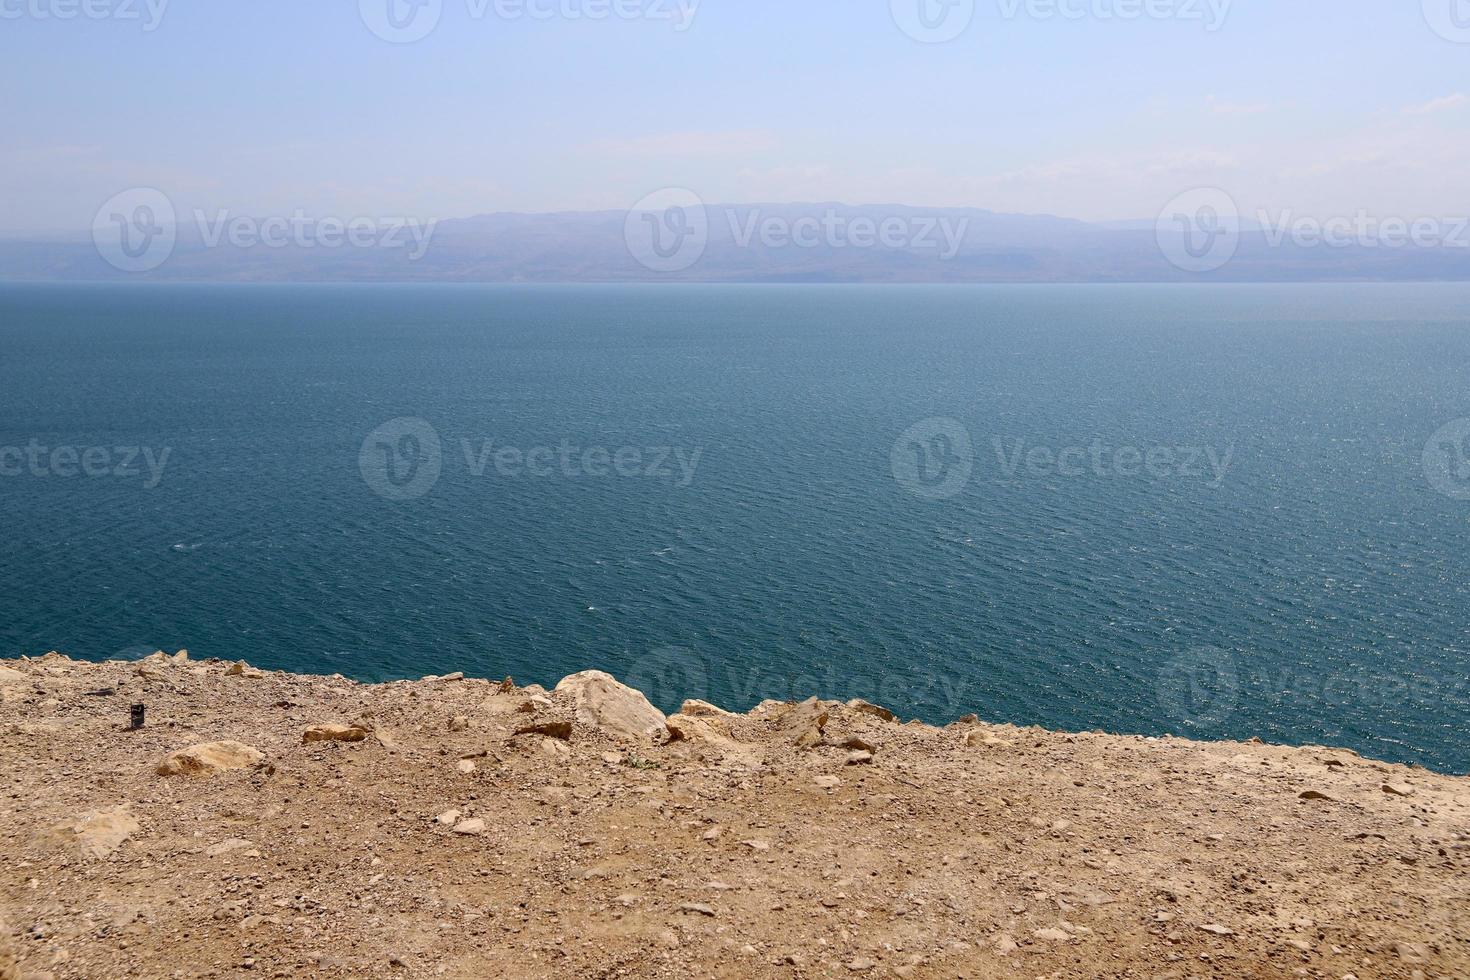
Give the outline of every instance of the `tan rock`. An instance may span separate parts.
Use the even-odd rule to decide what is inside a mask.
[[[174,752],[157,767],[157,774],[165,776],[186,775],[209,776],[219,772],[253,766],[264,760],[264,754],[249,746],[232,739],[214,742],[197,744]]]
[[[1381,790],[1386,794],[1404,797],[1412,796],[1415,792],[1414,788],[1405,783],[1399,782],[1389,782],[1382,785]]]
[[[12,942],[10,925],[0,910],[0,980],[22,980],[22,976],[18,962],[16,950]]]
[[[872,764],[874,757],[873,753],[868,751],[858,750],[849,752],[844,763],[849,766]]]
[[[236,676],[248,679],[259,679],[265,676],[264,672],[251,666],[243,660],[229,665],[225,670],[225,676]]]
[[[462,821],[454,826],[453,831],[455,833],[468,836],[477,836],[481,834],[485,831],[486,827],[485,820],[476,818]]]
[[[814,726],[801,732],[795,739],[795,745],[800,749],[804,750],[813,748],[823,743],[824,739],[823,734],[821,729]]]
[[[364,727],[357,725],[322,724],[310,727],[303,732],[302,740],[304,744],[328,741],[356,743],[363,741],[369,736],[369,731]]]
[[[572,723],[565,721],[550,721],[522,726],[514,732],[514,736],[529,735],[539,735],[551,739],[565,741],[570,739],[572,734]]]
[[[733,740],[730,735],[729,729],[723,717],[713,716],[688,716],[681,713],[668,717],[667,724],[671,741],[682,741],[699,742],[729,748],[733,747]]]
[[[814,697],[800,703],[780,705],[773,713],[773,726],[776,731],[789,735],[794,739],[806,738],[814,728],[820,737],[830,718],[828,705]]]
[[[0,685],[25,684],[29,679],[27,675],[18,670],[7,667],[0,667]]]
[[[603,671],[585,671],[567,677],[557,684],[554,693],[572,701],[578,721],[617,737],[651,739],[662,742],[670,737],[664,716],[638,691],[619,682]]]
[[[897,716],[891,711],[881,706],[859,699],[855,698],[847,701],[846,706],[851,709],[887,722],[897,722]]]
[[[679,714],[691,717],[738,717],[733,713],[708,702],[697,699],[688,699],[683,702]]]
[[[1395,944],[1395,951],[1401,960],[1410,965],[1418,965],[1426,963],[1430,959],[1431,951],[1427,944],[1419,942],[1401,942]]]
[[[85,856],[96,859],[104,859],[112,857],[130,837],[139,832],[140,826],[126,803],[108,809],[89,812],[75,819],[61,823],[54,829],[58,834],[72,837]]]
[[[459,732],[467,730],[470,726],[469,717],[462,715],[451,717],[448,727],[451,732]]]

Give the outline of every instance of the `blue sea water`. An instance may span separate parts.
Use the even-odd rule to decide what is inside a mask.
[[[605,668],[647,689],[666,709],[696,695],[742,710],[765,697],[861,696],[940,724],[963,714],[1063,728],[1348,745],[1370,756],[1470,771],[1470,476],[1457,419],[1470,418],[1470,286],[1368,284],[1320,286],[0,286],[0,655],[62,651],[97,659],[174,648],[276,668],[381,679],[454,671],[546,684],[580,668]]]

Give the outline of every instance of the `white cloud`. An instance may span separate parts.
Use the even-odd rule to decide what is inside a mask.
[[[1260,115],[1271,111],[1274,107],[1268,104],[1262,104],[1238,103],[1221,100],[1211,94],[1207,99],[1207,103],[1211,112],[1216,115],[1241,116]]]
[[[775,135],[767,130],[743,129],[739,130],[675,132],[623,139],[593,141],[589,148],[603,154],[625,157],[685,157],[738,155],[764,152],[777,148]]]
[[[1466,104],[1470,99],[1464,93],[1456,93],[1451,95],[1431,100],[1423,104],[1407,107],[1403,110],[1404,114],[1418,116],[1427,115]]]

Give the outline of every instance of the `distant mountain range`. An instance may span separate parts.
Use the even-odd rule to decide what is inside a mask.
[[[436,222],[431,228],[377,221],[358,227],[359,244],[347,244],[340,222],[299,222],[293,231],[276,222],[182,214],[172,232],[158,237],[142,271],[124,271],[116,261],[120,231],[105,224],[99,236],[0,241],[0,280],[82,281],[107,280],[282,282],[297,281],[602,282],[672,281],[881,283],[1470,280],[1470,246],[1355,244],[1337,247],[1285,240],[1245,221],[1225,252],[1205,255],[1208,238],[1194,240],[1186,251],[1183,231],[1160,237],[1151,221],[1103,225],[1049,216],[1005,214],[976,209],[813,203],[809,204],[718,205],[689,210],[654,208],[633,212],[498,213]],[[252,240],[269,232],[273,245]],[[146,241],[133,238],[135,252]]]

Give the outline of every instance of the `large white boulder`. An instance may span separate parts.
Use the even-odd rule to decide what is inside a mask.
[[[617,681],[613,676],[601,671],[585,671],[565,677],[556,686],[554,694],[570,700],[578,722],[604,731],[617,737],[653,739],[660,742],[667,741],[669,734],[664,716],[642,693]]]

